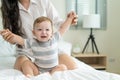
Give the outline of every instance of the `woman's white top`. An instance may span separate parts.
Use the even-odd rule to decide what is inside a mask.
[[[22,22],[22,29],[25,34],[25,38],[33,38],[32,30],[33,28],[33,23],[35,19],[41,16],[45,16],[49,18],[53,21],[54,26],[57,28],[59,28],[60,25],[63,21],[59,16],[56,10],[53,5],[50,1],[51,0],[30,0],[30,4],[28,9],[25,9],[21,3],[19,1],[18,5],[19,3],[20,15]]]

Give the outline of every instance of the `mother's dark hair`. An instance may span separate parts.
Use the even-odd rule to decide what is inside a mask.
[[[3,23],[3,27],[4,29],[8,29],[15,34],[22,36],[23,34],[21,28],[22,30],[21,25],[22,25],[20,17],[19,9],[18,4],[18,0],[1,0],[1,4],[2,4],[1,8]]]

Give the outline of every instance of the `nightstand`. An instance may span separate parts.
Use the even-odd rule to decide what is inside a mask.
[[[73,53],[72,56],[78,59],[79,60],[80,60],[89,65],[93,67],[98,70],[106,70],[106,67],[107,57],[104,55],[93,53],[89,54],[85,53],[84,54],[80,53],[75,53],[77,54]]]

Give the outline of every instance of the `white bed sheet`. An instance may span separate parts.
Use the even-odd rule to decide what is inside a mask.
[[[78,65],[79,66],[78,69],[73,70],[63,71],[56,72],[52,75],[48,74],[50,73],[46,73],[30,78],[25,77],[20,71],[13,69],[14,61],[15,61],[15,57],[2,57],[4,58],[0,58],[0,80],[120,80],[120,75],[112,73],[101,71],[96,70],[88,65],[75,59],[76,58],[73,58]],[[6,62],[7,63],[2,63],[2,61]],[[4,65],[1,65],[2,64]]]

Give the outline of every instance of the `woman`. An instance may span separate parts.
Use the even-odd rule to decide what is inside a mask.
[[[17,44],[22,46],[24,44],[23,42],[23,38],[31,38],[33,37],[32,32],[33,23],[36,18],[41,16],[45,16],[51,19],[53,22],[55,26],[59,26],[62,24],[63,20],[59,17],[57,12],[52,4],[49,0],[1,0],[2,5],[1,8],[3,23],[4,29],[7,29],[2,31],[1,32],[1,33],[4,39],[9,42],[13,44]],[[66,65],[68,69],[74,69],[76,68],[76,64],[75,63],[72,59],[71,57],[66,54],[61,54],[60,52],[59,57],[59,64],[64,64]],[[21,65],[24,64],[25,61],[29,61],[30,60],[26,57],[21,55],[21,56],[18,57],[15,63],[15,64],[14,68],[18,70],[22,71],[21,69]],[[74,12],[75,18],[73,20],[72,24],[76,24],[77,22],[77,16]],[[31,63],[31,65],[32,65],[34,66],[35,65]],[[38,73],[34,74],[37,75],[38,75]],[[56,27],[58,28],[60,27]],[[69,17],[69,14],[68,15]]]

